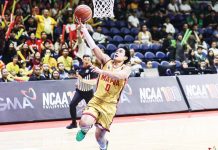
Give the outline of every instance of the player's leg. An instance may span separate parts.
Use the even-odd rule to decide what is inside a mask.
[[[104,129],[102,129],[98,127],[96,127],[96,129],[95,136],[98,143],[100,147],[100,150],[107,150],[108,144],[108,140],[106,140],[105,135],[107,131]]]
[[[68,129],[77,128],[77,124],[76,120],[77,114],[76,107],[78,104],[83,98],[78,91],[76,91],[74,96],[70,104],[70,113],[72,121],[72,123],[66,127]]]
[[[79,130],[76,136],[76,140],[78,141],[82,141],[85,137],[86,133],[91,129],[93,125],[96,121],[96,118],[94,116],[85,114],[83,115],[82,116],[79,124],[81,129],[82,130]]]

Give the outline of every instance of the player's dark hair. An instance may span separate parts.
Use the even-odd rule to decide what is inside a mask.
[[[124,61],[124,64],[128,63],[130,60],[131,56],[130,55],[130,51],[128,47],[126,46],[124,46],[119,48],[123,48],[125,51],[125,55],[127,58],[128,59]]]
[[[85,54],[84,53],[83,58],[87,57],[91,58],[91,56],[87,54]]]

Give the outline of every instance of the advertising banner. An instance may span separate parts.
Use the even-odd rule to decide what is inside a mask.
[[[125,87],[120,99],[117,114],[121,115],[124,114],[147,114],[154,113],[175,112],[184,111],[188,110],[188,109],[175,77],[157,77],[153,78],[131,78],[128,82],[127,86]]]
[[[55,119],[68,118],[70,117],[69,112],[69,104],[73,96],[75,80],[67,80],[65,81],[35,81],[31,82],[11,83],[1,83],[0,94],[0,122],[16,122],[23,121],[44,120]]]
[[[209,74],[205,75],[193,75],[183,76],[179,76],[179,79],[184,90],[186,96],[191,108],[191,110],[196,110],[213,109],[217,109],[218,107],[218,76],[215,74],[207,75]]]
[[[40,120],[46,120],[63,119],[70,118],[69,105],[74,95],[75,89],[75,84],[76,80],[62,80],[60,81],[39,81],[16,83],[1,83],[0,94],[0,123],[9,122],[35,121]],[[184,111],[188,110],[176,80],[174,77],[158,77],[154,78],[130,78],[128,82],[121,95],[118,107],[117,115],[134,114],[161,113],[166,112],[173,112]],[[78,103],[77,112],[79,118],[86,104],[84,100]]]

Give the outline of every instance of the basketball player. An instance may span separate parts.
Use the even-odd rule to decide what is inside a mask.
[[[126,65],[130,59],[130,53],[128,49],[124,47],[125,48],[120,48],[116,50],[113,60],[107,55],[102,52],[91,37],[84,25],[80,23],[81,29],[84,35],[84,37],[87,42],[89,46],[93,51],[99,61],[103,65],[102,69],[96,68],[98,67],[94,67],[93,71],[99,74],[99,78],[96,91],[93,98],[89,102],[87,106],[84,110],[80,122],[80,126],[81,130],[79,130],[76,136],[76,140],[79,141],[83,140],[85,136],[94,123],[96,126],[96,131],[95,133],[96,139],[100,147],[100,150],[107,150],[108,142],[105,138],[106,131],[109,131],[109,129],[116,112],[118,100],[128,78],[131,72],[130,67]]]
[[[91,57],[88,55],[83,55],[83,63],[82,67],[79,68],[77,74],[78,79],[76,85],[76,91],[74,96],[70,104],[70,113],[72,121],[71,124],[66,127],[68,129],[77,128],[77,124],[76,119],[77,117],[76,112],[77,114],[76,107],[80,101],[84,99],[86,102],[87,104],[93,96],[94,91],[93,90],[93,85],[95,85],[97,80],[95,79],[99,76],[96,73],[92,72],[91,65]]]

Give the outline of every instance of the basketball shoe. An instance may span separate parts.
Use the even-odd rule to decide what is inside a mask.
[[[86,133],[81,130],[80,129],[77,133],[76,138],[77,141],[82,141],[85,137]]]
[[[76,121],[74,122],[73,120],[73,122],[65,128],[70,129],[77,128],[77,122]]]

